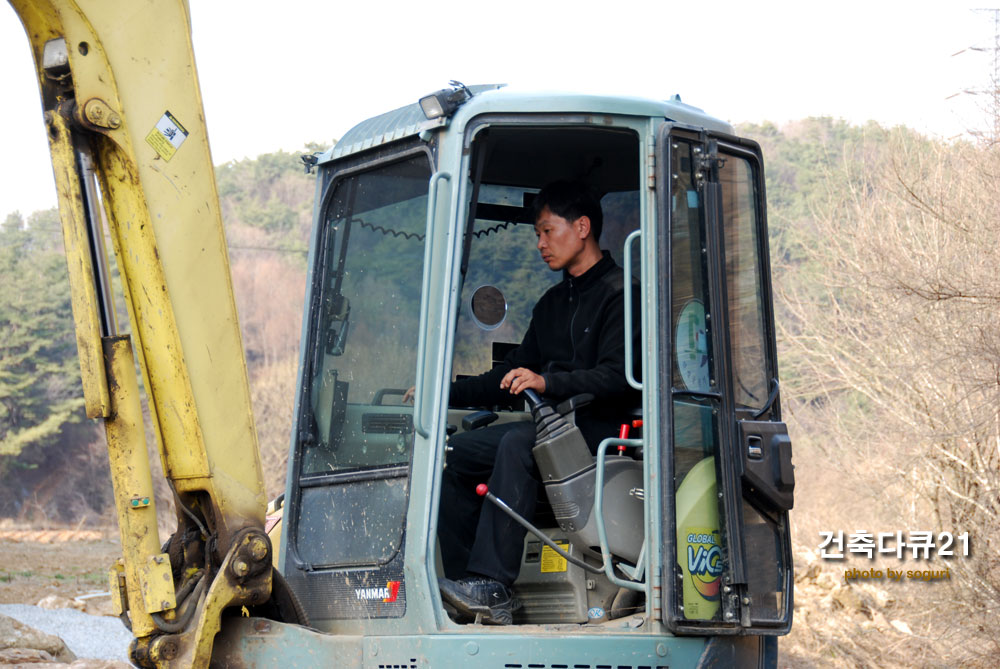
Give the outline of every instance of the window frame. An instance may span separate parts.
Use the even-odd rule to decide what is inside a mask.
[[[309,303],[303,334],[301,361],[296,390],[298,399],[295,428],[289,465],[289,495],[286,501],[285,517],[286,569],[292,567],[306,572],[319,571],[338,571],[377,570],[402,559],[406,540],[406,517],[409,505],[410,486],[408,481],[403,499],[402,526],[395,550],[383,559],[329,564],[313,564],[303,560],[298,548],[300,511],[304,489],[342,484],[359,483],[396,478],[410,479],[413,466],[412,451],[408,463],[322,474],[308,474],[302,472],[304,442],[307,432],[303,427],[312,415],[310,392],[316,359],[312,352],[316,350],[322,318],[323,282],[327,276],[331,260],[324,257],[329,233],[327,223],[335,192],[341,183],[356,176],[419,156],[427,158],[428,179],[436,169],[436,147],[414,137],[337,161],[334,168],[321,173],[321,200],[316,209],[312,243],[315,250],[308,277]]]

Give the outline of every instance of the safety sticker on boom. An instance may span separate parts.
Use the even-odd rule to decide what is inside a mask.
[[[184,127],[170,112],[166,111],[154,127],[146,137],[147,142],[163,160],[169,161],[174,155],[188,136],[188,132]]]

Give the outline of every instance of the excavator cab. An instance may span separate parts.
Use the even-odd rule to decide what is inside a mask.
[[[224,236],[190,38],[187,2],[164,0],[129,5],[124,25],[121,2],[11,0],[31,42],[58,190],[87,413],[105,422],[123,555],[108,575],[114,608],[136,637],[129,654],[139,666],[547,667],[776,666],[776,638],[791,628],[792,574],[788,515],[795,491],[791,444],[782,418],[768,255],[763,163],[758,145],[735,136],[732,127],[682,102],[515,91],[457,85],[355,126],[330,150],[307,161],[316,171],[316,196],[294,418],[280,543],[265,534],[264,488]],[[620,418],[634,432],[607,435],[594,458],[574,445],[558,422],[572,423],[573,403],[544,416],[520,404],[484,408],[498,421],[553,420],[535,446],[539,468],[548,473],[551,512],[526,539],[517,591],[525,606],[512,626],[453,622],[440,600],[437,531],[442,475],[450,434],[482,425],[484,407],[449,406],[449,386],[459,374],[479,374],[521,340],[536,299],[558,278],[537,260],[530,210],[532,195],[555,179],[583,180],[601,195],[606,221],[601,243],[625,270],[625,368],[635,401]],[[145,432],[145,414],[176,506],[178,529],[161,548]],[[120,333],[110,301],[105,224],[115,251],[131,333]],[[148,402],[140,402],[136,362]]]
[[[475,637],[478,651],[464,660],[500,666],[550,666],[585,657],[572,641],[585,639],[588,667],[602,657],[619,667],[622,647],[680,664],[714,658],[768,666],[776,656],[774,638],[790,629],[792,602],[789,524],[794,482],[787,428],[781,421],[769,269],[762,158],[756,144],[733,136],[731,127],[683,103],[578,96],[526,95],[492,87],[462,86],[362,123],[317,160],[317,192],[300,373],[284,515],[280,569],[318,630],[382,638],[409,667],[440,663],[454,643]],[[450,381],[489,369],[522,339],[536,299],[561,278],[538,259],[530,205],[535,192],[556,179],[583,180],[600,195],[606,221],[600,243],[633,280],[626,282],[626,350],[635,406],[621,416],[623,432],[608,435],[596,458],[575,449],[591,479],[585,486],[550,486],[549,514],[535,519],[540,536],[528,533],[515,592],[522,604],[510,629],[457,624],[448,617],[439,598],[436,530],[442,469],[451,434],[495,421],[532,421],[530,406],[449,407]],[[542,448],[541,439],[535,453],[543,471],[564,472],[567,452]],[[428,634],[419,653],[398,647],[399,634]],[[522,657],[511,649],[512,639],[531,639]],[[543,642],[555,628],[566,644]],[[410,386],[415,388],[413,404],[402,401]]]

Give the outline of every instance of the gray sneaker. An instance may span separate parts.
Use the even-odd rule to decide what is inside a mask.
[[[471,577],[454,581],[444,578],[438,579],[443,600],[455,608],[460,615],[474,618],[476,622],[490,623],[500,625],[512,624],[512,611],[519,608],[519,604],[508,587],[498,581],[484,577]]]

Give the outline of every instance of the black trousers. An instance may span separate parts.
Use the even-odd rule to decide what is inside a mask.
[[[493,504],[478,496],[475,489],[478,484],[487,482],[489,490],[530,522],[534,514],[542,483],[532,452],[535,442],[535,427],[533,421],[500,424],[454,435],[448,443],[453,449],[448,453],[443,476],[439,515],[438,531],[445,577],[453,580],[472,575],[486,576],[509,586],[516,580],[520,567],[525,529]],[[578,424],[593,453],[603,438],[617,435],[613,423],[578,418]]]

